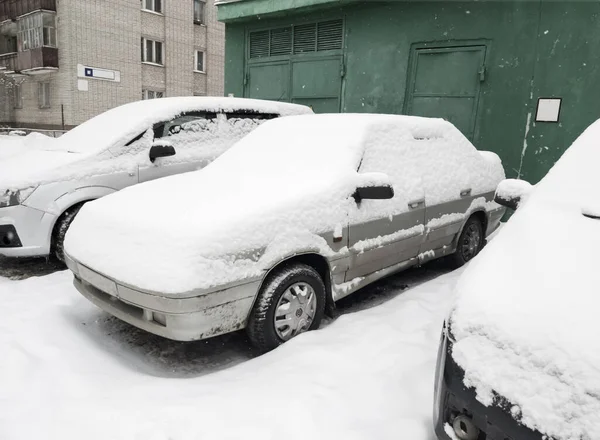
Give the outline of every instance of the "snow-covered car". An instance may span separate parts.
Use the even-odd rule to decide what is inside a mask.
[[[443,440],[549,439],[566,440],[600,439],[600,340],[598,336],[598,312],[600,308],[600,275],[597,252],[600,247],[600,175],[598,171],[600,122],[596,122],[581,135],[536,187],[514,181],[500,184],[497,199],[506,205],[518,208],[499,234],[467,269],[457,284],[457,300],[445,324],[438,355],[434,415],[437,437]]]
[[[88,299],[111,314],[144,330],[176,340],[196,340],[246,328],[253,344],[267,351],[307,330],[317,329],[327,306],[379,278],[432,259],[452,254],[459,265],[473,258],[484,244],[485,236],[496,229],[505,209],[492,200],[504,173],[499,157],[491,152],[479,152],[449,121],[405,116],[345,114],[297,116],[270,121],[255,130],[202,171],[175,176],[133,187],[84,206],[66,237],[67,266],[75,273],[74,285]]]
[[[84,123],[57,139],[3,160],[0,164],[0,255],[11,257],[45,256],[53,254],[63,261],[63,242],[67,229],[83,204],[138,183],[202,168],[244,136],[267,120],[282,116],[313,113],[307,106],[265,101],[234,98],[192,97],[180,97],[135,102],[112,109]]]

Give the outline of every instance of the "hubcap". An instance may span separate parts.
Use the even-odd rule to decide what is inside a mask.
[[[465,232],[462,244],[462,251],[464,260],[467,261],[473,258],[477,253],[479,249],[481,242],[481,234],[480,230],[476,224],[470,224]]]
[[[303,282],[293,284],[287,288],[279,300],[275,309],[274,322],[276,333],[282,340],[286,341],[299,334],[308,330],[314,319],[317,304],[316,295],[312,287],[308,284]]]

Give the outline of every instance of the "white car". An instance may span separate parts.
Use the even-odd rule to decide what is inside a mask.
[[[499,187],[496,200],[517,210],[498,235],[466,270],[457,284],[457,299],[445,326],[439,351],[436,383],[435,416],[436,433],[440,440],[510,439],[535,440],[600,439],[600,276],[598,253],[600,246],[600,121],[590,126],[575,142],[542,180],[533,188],[521,182],[505,181]]]
[[[111,314],[148,331],[176,340],[198,340],[247,327],[252,342],[262,350],[269,350],[305,331],[318,328],[326,306],[379,278],[438,257],[452,254],[459,265],[475,257],[485,242],[485,237],[496,229],[505,209],[493,202],[494,191],[505,175],[499,158],[493,153],[479,152],[449,121],[405,116],[342,114],[297,116],[270,121],[258,128],[203,170],[143,184],[86,205],[70,229],[65,244],[68,266],[75,274],[75,286],[87,298]]]
[[[0,164],[0,255],[11,257],[46,256],[53,253],[63,261],[63,242],[67,229],[83,204],[138,183],[202,168],[251,131],[267,120],[283,116],[313,113],[308,107],[293,104],[234,98],[192,97],[179,97],[135,102],[112,109],[88,121],[42,147],[3,160]]]

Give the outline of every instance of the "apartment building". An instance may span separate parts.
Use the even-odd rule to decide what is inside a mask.
[[[217,9],[210,0],[0,0],[0,126],[55,129],[70,128],[110,108],[139,99],[154,99],[168,96],[223,95],[224,67],[224,26],[217,22]]]

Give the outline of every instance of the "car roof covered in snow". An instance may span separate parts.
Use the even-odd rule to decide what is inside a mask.
[[[600,174],[597,167],[600,162],[600,122],[596,122],[581,135],[526,199],[500,233],[467,268],[457,287],[458,298],[450,320],[454,339],[453,357],[466,372],[465,384],[476,388],[478,399],[488,406],[495,403],[495,392],[509,401],[522,423],[552,438],[600,438],[600,346],[598,313],[600,309],[600,271],[598,267],[598,250],[600,246],[600,220],[589,217],[600,216]]]
[[[308,107],[295,104],[253,99],[226,97],[169,97],[159,99],[145,100],[129,103],[109,110],[87,121],[63,135],[58,141],[64,149],[81,153],[94,153],[114,146],[119,143],[128,142],[157,122],[170,120],[185,112],[197,111],[216,112],[232,112],[249,111],[264,114],[276,114],[282,116],[309,114],[313,111]]]

